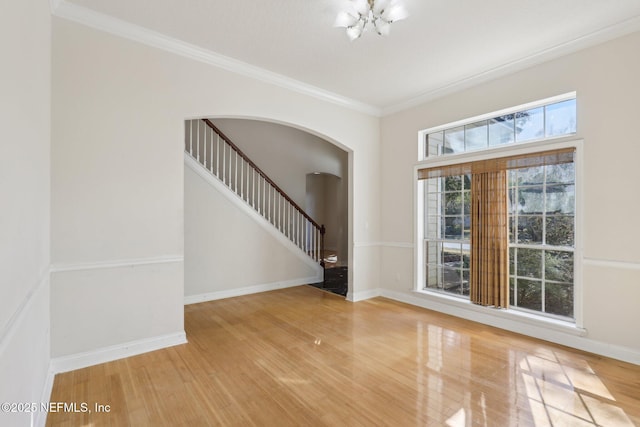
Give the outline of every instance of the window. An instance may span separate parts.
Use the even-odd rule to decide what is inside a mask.
[[[418,165],[419,212],[418,237],[422,244],[419,249],[419,289],[450,295],[488,306],[507,307],[565,320],[574,320],[574,266],[576,191],[575,147],[570,143],[549,143],[548,139],[576,132],[575,98],[532,106],[481,120],[471,120],[425,133],[423,154],[428,158]],[[529,142],[518,147],[518,142]]]
[[[421,159],[488,149],[505,145],[568,135],[576,133],[576,106],[575,93],[555,98],[552,102],[548,100],[538,102],[529,107],[509,113],[495,116],[489,114],[490,118],[471,122],[467,124],[449,125],[423,133],[425,138]]]
[[[575,221],[575,164],[571,162],[528,168],[509,170],[509,258],[511,263],[510,270],[510,305],[560,316],[573,318],[573,269]]]

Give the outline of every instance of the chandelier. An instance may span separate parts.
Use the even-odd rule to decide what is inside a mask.
[[[367,30],[372,27],[379,35],[388,35],[390,30],[390,26],[393,22],[407,18],[408,14],[401,0],[350,0],[350,4],[349,9],[339,13],[333,26],[346,28],[347,35],[352,41],[358,38]]]

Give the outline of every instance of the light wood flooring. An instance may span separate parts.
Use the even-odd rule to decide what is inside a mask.
[[[309,286],[299,287],[185,306],[185,329],[190,343],[56,376],[51,402],[86,402],[91,410],[95,404],[110,405],[110,413],[49,413],[47,426],[205,426],[214,425],[247,426],[472,426],[640,426],[640,367],[593,355],[381,298],[355,303]]]

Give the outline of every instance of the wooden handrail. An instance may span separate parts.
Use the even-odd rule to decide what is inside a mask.
[[[303,210],[273,181],[251,160],[243,153],[241,149],[237,146],[221,131],[208,119],[202,119],[203,122],[209,127],[219,136],[244,160],[254,169],[255,169],[262,178],[267,182],[305,218],[312,224],[319,229],[322,236],[324,237],[325,227],[320,225],[314,220]]]

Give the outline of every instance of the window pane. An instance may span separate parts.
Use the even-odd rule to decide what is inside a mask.
[[[462,192],[456,192],[454,193],[444,193],[445,203],[444,201],[445,215],[462,215],[463,203],[463,196]]]
[[[477,150],[487,148],[488,142],[488,130],[487,121],[486,120],[471,124],[465,126],[465,151]]]
[[[510,114],[489,120],[489,146],[493,146],[512,143],[514,142],[514,115]]]
[[[428,216],[427,218],[426,231],[426,236],[424,236],[428,239],[434,239],[438,238],[438,230],[441,219],[441,217],[437,216]]]
[[[471,216],[467,215],[463,217],[463,227],[464,225],[463,232],[463,237],[465,240],[469,240],[470,238],[471,224]]]
[[[538,107],[538,108],[516,113],[516,122],[515,126],[516,136],[516,141],[519,142],[542,138],[544,137],[544,120],[543,107]]]
[[[461,216],[456,216],[454,217],[445,217],[444,226],[444,239],[462,239],[462,225],[463,221]]]
[[[462,294],[468,296],[470,291],[469,280],[470,271],[467,269],[463,269],[462,272]]]
[[[436,289],[441,288],[441,268],[434,264],[428,264],[426,271],[426,281],[427,279],[426,287],[432,289]]]
[[[518,216],[517,221],[518,221],[517,240],[518,243],[537,243],[541,244],[542,242],[543,227],[542,216]]]
[[[508,192],[508,211],[509,215],[513,215],[517,213],[518,205],[518,200],[516,196],[516,190],[514,189],[509,189]]]
[[[515,304],[514,299],[515,293],[516,295],[515,288],[515,279],[512,277],[509,282],[509,304],[512,306],[516,305]]]
[[[573,293],[573,285],[569,284],[563,284],[547,283],[545,287],[545,312],[562,316],[573,317],[573,302],[574,298]]]
[[[470,268],[470,245],[468,244],[462,244],[462,261],[463,261],[462,266],[465,270]]]
[[[533,167],[527,168],[517,169],[517,185],[521,186],[542,185],[544,184],[544,167]]]
[[[514,274],[515,276],[515,253],[516,249],[514,248],[509,248],[509,275],[513,276]]]
[[[542,257],[543,251],[536,249],[529,249],[517,248],[517,276],[522,277],[528,277],[542,279]]]
[[[471,196],[470,191],[464,191],[463,195],[464,197],[464,212],[462,212],[466,215],[470,214],[471,208]]]
[[[545,106],[546,112],[546,136],[564,135],[576,132],[576,100],[574,99],[569,100]]]
[[[453,269],[444,267],[443,270],[443,287],[445,291],[453,293],[460,294],[461,292],[461,273],[460,269]]]
[[[444,154],[459,153],[464,152],[464,126],[457,127],[444,131]]]
[[[471,174],[465,174],[467,175],[463,175],[463,181],[464,189],[470,190],[471,188]]]
[[[440,131],[442,132],[432,133],[427,135],[426,148],[427,146],[427,157],[433,157],[441,155],[443,150],[444,132]]]
[[[544,211],[544,187],[542,186],[520,187],[518,190],[518,205],[517,207],[519,214],[542,214]]]
[[[542,295],[541,287],[542,283],[541,281],[535,281],[519,279],[517,283],[518,287],[517,291],[518,307],[526,308],[539,311],[542,309],[542,303],[541,299]]]
[[[546,212],[549,214],[573,214],[575,211],[575,186],[572,184],[568,185],[550,185],[546,186]]]
[[[460,244],[450,243],[443,243],[443,260],[442,262],[445,267],[460,268],[462,264],[462,253]]]
[[[462,189],[462,177],[460,176],[449,176],[444,178],[444,191],[458,191]]]
[[[573,282],[573,270],[574,260],[572,252],[560,251],[545,251],[545,279],[548,280],[563,282]]]
[[[516,217],[514,216],[510,216],[508,220],[508,223],[509,243],[516,243]]]
[[[426,213],[430,215],[435,215],[439,214],[438,207],[439,202],[441,199],[441,194],[439,193],[428,193],[426,197]]]
[[[517,182],[517,170],[513,169],[507,171],[508,177],[508,187],[511,188],[515,186]]]
[[[546,217],[546,244],[557,246],[573,246],[574,242],[574,217],[570,215],[555,215]]]
[[[563,163],[565,164],[551,165],[546,165],[546,173],[547,175],[546,180],[547,184],[567,184],[575,182],[575,163]]]
[[[427,241],[425,245],[425,259],[427,264],[437,264],[439,259],[437,242],[431,241]]]

